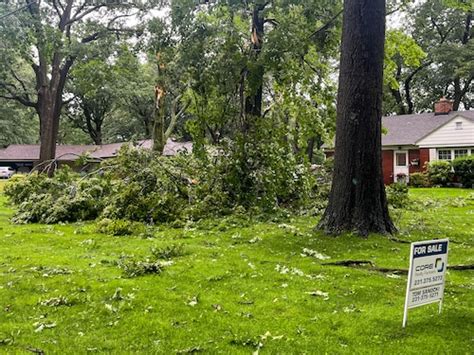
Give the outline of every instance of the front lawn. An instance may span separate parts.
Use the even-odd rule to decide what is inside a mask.
[[[474,352],[474,322],[473,271],[448,271],[443,313],[438,316],[436,304],[409,311],[408,328],[401,329],[406,282],[406,276],[391,271],[383,273],[366,269],[324,265],[329,262],[348,259],[370,260],[380,267],[398,269],[408,267],[409,244],[400,242],[450,237],[449,264],[474,264],[474,196],[472,190],[450,189],[411,189],[410,196],[418,202],[418,209],[393,213],[400,230],[396,240],[374,235],[365,240],[350,235],[334,238],[312,231],[318,219],[306,217],[262,223],[233,218],[189,224],[182,228],[160,227],[146,237],[114,237],[96,233],[94,224],[46,225],[10,225],[9,219],[13,212],[7,205],[4,197],[0,195],[0,353],[29,353],[33,352],[82,354],[87,353],[238,353],[249,354],[258,350],[262,353],[387,353],[450,353],[469,354]],[[131,260],[145,262],[153,260],[151,251],[183,244],[167,262],[161,273],[130,277],[123,269]],[[325,260],[303,255],[315,252],[331,258]]]

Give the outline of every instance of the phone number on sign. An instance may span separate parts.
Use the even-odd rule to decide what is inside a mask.
[[[414,286],[417,286],[435,282],[442,282],[443,280],[443,276],[441,275],[438,276],[428,277],[422,279],[414,280]]]

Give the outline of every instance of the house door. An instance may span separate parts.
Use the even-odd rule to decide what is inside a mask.
[[[394,154],[394,182],[401,181],[403,181],[408,182],[409,172],[408,151],[395,151]]]

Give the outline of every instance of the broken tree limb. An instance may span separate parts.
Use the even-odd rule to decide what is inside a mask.
[[[391,237],[390,235],[389,240],[394,242],[406,244],[410,244],[411,242],[407,240],[400,239],[396,237],[392,236]]]
[[[325,263],[321,265],[330,266],[340,266],[356,268],[385,273],[402,274],[407,274],[409,269],[377,267],[373,261],[369,260],[342,260],[340,261]],[[447,269],[450,270],[462,271],[463,270],[474,270],[474,264],[463,264],[459,265],[448,265]],[[368,266],[370,267],[363,267]]]
[[[372,261],[368,260],[340,260],[342,261],[338,261],[325,263],[322,265],[330,265],[341,266],[356,267],[360,265],[368,265],[375,266],[375,265]]]
[[[448,269],[455,270],[474,270],[474,264],[468,264],[464,265],[460,264],[462,265],[456,265],[448,266]]]

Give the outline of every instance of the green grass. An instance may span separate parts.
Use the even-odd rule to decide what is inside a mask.
[[[13,212],[6,204],[6,199],[0,195],[0,353],[30,353],[32,348],[51,353],[168,353],[200,351],[207,353],[236,353],[249,354],[260,348],[260,353],[361,353],[365,354],[434,353],[472,354],[474,350],[473,271],[448,271],[443,313],[438,316],[436,304],[410,311],[408,328],[401,329],[406,282],[406,277],[360,269],[322,265],[325,261],[301,256],[302,248],[310,248],[331,257],[328,261],[348,259],[370,259],[380,267],[408,268],[409,245],[375,235],[362,239],[349,235],[333,238],[314,232],[315,218],[292,218],[282,223],[248,223],[237,220],[208,221],[178,229],[160,228],[153,239],[134,237],[113,237],[96,233],[93,224],[47,225],[11,225],[9,219]],[[424,202],[424,208],[394,214],[400,229],[398,238],[409,241],[446,237],[451,238],[449,264],[474,263],[474,201],[471,190],[449,189],[412,189],[411,198]],[[176,244],[184,244],[184,255],[173,257],[174,264],[167,266],[161,274],[127,278],[117,264],[122,257],[143,260],[150,256],[152,247],[161,248]],[[47,306],[40,303],[55,297],[66,297],[71,305]],[[290,268],[289,274],[277,271],[277,265]],[[327,297],[310,295],[314,291],[327,292]],[[56,326],[41,330],[41,323]],[[121,297],[113,297],[119,287]]]

